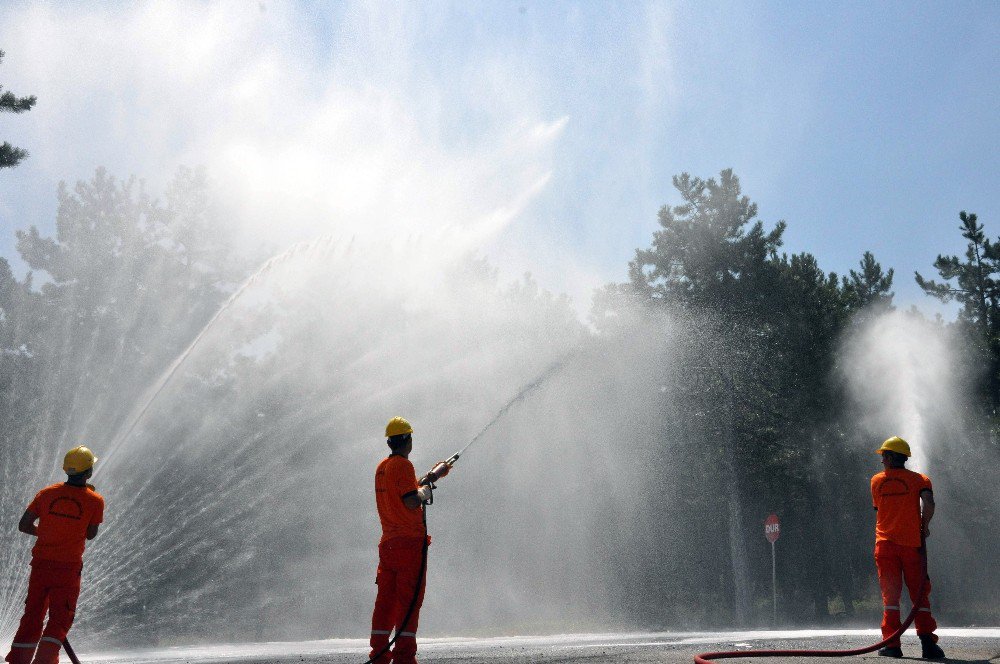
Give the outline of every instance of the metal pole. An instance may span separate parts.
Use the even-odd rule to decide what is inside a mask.
[[[776,564],[775,541],[771,541],[772,551],[772,580],[773,602],[773,622],[776,627],[777,625],[777,604],[776,581]]]

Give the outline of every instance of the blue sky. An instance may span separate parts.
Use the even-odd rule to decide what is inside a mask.
[[[669,178],[682,171],[705,177],[732,166],[766,222],[787,220],[786,249],[815,253],[824,269],[844,273],[868,250],[896,273],[897,302],[933,308],[912,281],[914,269],[930,276],[935,255],[963,251],[956,214],[962,209],[977,212],[992,236],[1000,235],[997,211],[1000,4],[992,3],[845,3],[805,6],[794,3],[521,3],[173,3],[57,5],[14,1],[0,18],[1,84],[19,94],[37,93],[40,103],[30,114],[0,117],[2,137],[33,152],[21,167],[0,173],[0,255],[13,256],[13,230],[33,224],[52,232],[56,182],[86,178],[101,164],[118,176],[139,175],[156,191],[179,165],[204,165],[218,187],[221,204],[250,244],[278,246],[327,232],[394,238],[436,230],[489,257],[509,280],[528,270],[549,290],[569,293],[584,311],[592,288],[622,278],[636,247],[649,245],[659,205],[678,202]]]

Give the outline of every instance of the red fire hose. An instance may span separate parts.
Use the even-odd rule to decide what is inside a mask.
[[[64,639],[62,644],[69,658],[73,664],[80,664],[80,661],[77,656],[75,652],[69,643],[68,639]]]
[[[916,601],[911,611],[898,630],[889,637],[873,645],[860,648],[844,650],[761,650],[714,652],[698,654],[694,658],[695,664],[707,664],[712,660],[738,658],[787,656],[788,657],[841,657],[865,654],[876,650],[900,637],[914,620],[921,602]],[[926,586],[926,582],[929,578],[927,571],[927,562],[926,545],[920,548],[923,553],[923,564],[924,576],[917,597],[922,599]]]

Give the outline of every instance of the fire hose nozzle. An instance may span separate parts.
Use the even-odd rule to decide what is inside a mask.
[[[440,461],[434,466],[428,474],[428,476],[432,478],[432,481],[436,481],[446,476],[451,471],[451,465],[444,461]]]
[[[438,462],[420,481],[419,484],[424,485],[429,485],[435,489],[434,483],[438,481],[449,473],[455,462],[459,457],[459,454],[455,454],[447,460]]]

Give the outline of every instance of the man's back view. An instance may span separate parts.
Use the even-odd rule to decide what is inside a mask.
[[[936,622],[931,612],[929,601],[931,586],[924,561],[923,541],[929,534],[929,524],[934,513],[934,502],[931,481],[927,476],[908,470],[904,466],[911,453],[908,443],[895,436],[886,440],[877,452],[881,454],[884,470],[871,478],[871,490],[873,505],[877,513],[875,555],[884,606],[882,629],[883,638],[888,638],[900,628],[900,600],[904,578],[913,605],[918,607],[915,622],[917,634],[922,642],[922,657],[936,659],[945,657],[942,649],[937,645]],[[879,651],[880,656],[901,657],[902,652],[898,638]]]
[[[38,537],[32,551],[31,570],[24,613],[5,661],[12,664],[57,664],[61,647],[73,622],[80,589],[82,562],[86,541],[95,537],[103,520],[104,500],[87,481],[91,476],[96,458],[88,448],[80,446],[66,453],[64,466],[68,481],[43,488],[29,504],[19,523],[19,531]],[[43,622],[47,612],[48,620],[43,632]]]

